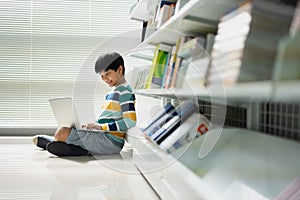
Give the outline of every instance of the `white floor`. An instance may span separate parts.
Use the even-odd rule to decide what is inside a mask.
[[[139,173],[130,158],[133,149],[125,148],[121,155],[92,157],[94,156],[80,157],[71,157],[59,158],[34,146],[31,141],[31,137],[0,137],[0,199],[31,199],[29,200],[38,199],[40,200],[45,199],[86,199],[90,200],[95,199],[151,199],[158,199],[154,192]]]

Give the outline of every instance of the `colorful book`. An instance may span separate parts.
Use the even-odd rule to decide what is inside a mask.
[[[199,114],[200,113],[195,113],[190,117],[179,127],[168,137],[159,145],[162,149],[170,153],[171,153],[180,148],[188,144],[189,144],[195,139],[200,136],[204,134],[208,131],[209,124],[209,120],[204,116]]]
[[[145,89],[156,88],[160,88],[162,84],[163,76],[164,76],[165,68],[168,63],[171,47],[166,45],[158,44],[156,47],[154,55],[152,60],[152,64],[151,68],[147,81],[145,85]]]
[[[157,28],[159,28],[174,14],[175,8],[175,4],[164,4],[159,10],[158,14],[156,15],[158,15],[156,19],[157,21]]]
[[[160,118],[150,127],[143,132],[149,137],[151,137],[160,129],[167,123],[175,116],[177,115],[177,112],[174,110],[172,110],[172,111],[164,115]]]
[[[178,73],[180,66],[182,62],[182,57],[181,57],[178,55],[177,55],[174,66],[172,74],[170,83],[169,87],[172,88],[174,88],[176,83]],[[190,37],[182,36],[184,37],[179,38],[177,43],[178,47],[177,53],[179,53],[181,50],[184,43],[190,39]]]
[[[152,79],[155,68],[157,57],[158,57],[159,45],[156,45],[154,53],[152,60],[152,63],[149,74],[145,83],[145,89],[149,89],[151,86]]]
[[[168,65],[164,74],[163,82],[162,87],[165,88],[170,88],[170,87],[172,80],[173,75],[176,62],[177,58],[177,56],[179,49],[180,40],[181,39],[177,40],[177,41],[175,46],[173,46],[172,51],[170,58],[170,61]]]
[[[140,126],[140,130],[144,132],[145,131],[148,129],[150,129],[153,125],[157,124],[158,121],[167,114],[173,111],[174,109],[175,111],[175,107],[170,103],[167,103],[162,109],[161,111],[157,112],[157,114],[149,119],[143,124]]]
[[[165,139],[174,131],[185,121],[190,117],[193,113],[198,112],[198,108],[194,102],[187,100],[186,100],[176,108],[176,115],[171,119],[156,132],[149,138],[159,144]]]

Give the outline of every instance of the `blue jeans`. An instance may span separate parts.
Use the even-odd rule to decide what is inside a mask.
[[[66,143],[76,145],[81,147],[87,150],[92,154],[102,155],[107,154],[116,154],[120,152],[122,150],[124,143],[119,143],[108,136],[106,135],[110,133],[106,133],[101,131],[95,131],[79,130],[72,128],[71,132],[66,141],[65,140]]]

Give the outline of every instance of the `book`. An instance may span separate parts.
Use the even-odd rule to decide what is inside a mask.
[[[164,74],[165,68],[168,63],[171,47],[166,45],[161,44],[157,44],[155,49],[151,67],[150,72],[145,85],[145,89],[155,88],[159,88],[161,87]]]
[[[180,64],[179,70],[176,77],[175,86],[172,87],[179,88],[192,88],[193,86],[197,87],[205,85],[205,77],[207,70],[209,62],[208,61],[209,55],[208,57],[205,51],[207,40],[203,37],[196,37],[184,43],[178,55],[179,57],[183,58]]]
[[[183,123],[174,131],[162,142],[159,145],[159,147],[165,151],[168,151],[172,146],[174,144],[177,142],[178,142],[178,144],[182,145],[184,144],[179,141],[183,135],[187,135],[186,140],[186,141],[190,141],[197,135],[195,135],[197,127],[198,120],[199,114],[196,113],[192,115]],[[176,149],[178,147],[179,149],[179,145],[175,145]],[[189,132],[193,133],[191,134],[192,135],[188,135]],[[193,138],[192,134],[195,136]],[[194,131],[191,130],[193,129]]]
[[[205,85],[205,78],[208,68],[209,64],[209,60],[210,61],[208,57],[204,57],[206,58],[201,58],[193,60],[187,63],[189,65],[185,67],[184,63],[180,69],[178,79],[176,85],[177,88],[185,88],[187,89],[198,88],[202,86],[204,87]],[[183,80],[180,79],[181,75]]]
[[[201,37],[200,36],[189,40],[182,45],[182,47],[178,53],[178,56],[184,59],[187,59],[192,58],[190,59],[197,57],[197,58],[203,56],[204,54],[204,49],[206,41],[207,40],[203,37]]]
[[[184,84],[186,81],[186,76],[189,65],[189,61],[187,60],[182,60],[181,67],[180,65],[179,71],[177,77],[176,83],[175,84],[175,88],[182,88]]]
[[[226,87],[234,85],[237,83],[257,81],[270,80],[274,77],[274,70],[277,70],[275,66],[277,65],[276,60],[277,51],[285,50],[284,45],[279,48],[280,42],[284,43],[283,38],[288,35],[293,15],[293,8],[282,4],[276,4],[266,1],[244,1],[243,3],[231,10],[221,18],[211,54],[211,61],[207,72],[206,79],[207,85],[222,84]],[[259,43],[259,48],[256,47]],[[289,45],[286,39],[287,44]]]
[[[141,0],[136,3],[136,4],[132,9],[129,15],[129,18],[133,20],[142,21],[149,21],[153,20],[154,16],[155,8],[155,4],[153,4],[157,1],[153,1]]]
[[[162,50],[160,49],[158,53],[158,60],[156,61],[155,68],[153,73],[152,82],[151,88],[161,88],[163,80],[163,76],[164,76],[165,69],[168,64],[170,53],[167,51]]]
[[[160,8],[160,9],[158,13],[158,15],[156,19],[157,23],[157,28],[159,28],[174,14],[175,8],[175,4],[169,4],[171,5],[165,4]]]
[[[164,75],[163,79],[162,88],[169,88],[171,84],[173,73],[173,72],[175,65],[177,57],[178,50],[179,44],[179,39],[176,43],[176,45],[172,47],[172,49],[170,59],[168,64],[166,68],[165,69]]]
[[[176,83],[178,72],[183,59],[183,58],[178,55],[176,57],[175,61],[174,66],[172,69],[170,84],[169,83],[169,88],[174,88]],[[184,43],[189,40],[190,40],[190,37],[184,36],[180,38],[179,38],[176,45],[178,45],[177,50],[177,54],[180,52]]]
[[[156,121],[155,122],[155,123],[148,128],[144,130],[145,135],[149,137],[151,137],[153,135],[167,123],[175,116],[177,115],[177,112],[174,110],[172,110],[168,113],[167,113],[160,118]]]
[[[239,75],[242,57],[246,39],[250,29],[251,19],[251,10],[252,6],[251,2],[244,1],[244,3],[230,11],[221,18],[221,21],[218,26],[218,30],[217,34],[214,38],[214,43],[211,52],[211,59],[207,70],[206,77],[206,81],[207,85],[217,84],[232,85],[237,81]]]
[[[135,67],[131,72],[130,78],[129,80],[130,84],[133,89],[140,89],[144,88],[145,83],[147,75],[148,75],[150,70],[150,66],[149,65],[145,65],[147,66]]]
[[[175,116],[174,116],[165,124],[159,129],[150,136],[150,139],[155,142],[159,144],[159,142],[163,140],[166,137],[178,127],[180,126],[179,121],[180,123],[180,118],[177,113]]]
[[[180,105],[176,107],[176,115],[165,124],[156,132],[149,138],[151,139],[158,144],[159,144],[181,125],[184,121],[188,119],[193,113],[198,112],[198,109],[195,103],[189,100],[185,100],[187,101],[183,101]]]
[[[177,56],[177,57],[174,67],[171,79],[171,83],[169,87],[170,88],[175,88],[175,85],[177,81],[177,79],[179,72],[180,67],[183,61],[183,58]]]
[[[150,118],[140,126],[140,130],[143,131],[144,131],[152,126],[160,119],[168,113],[169,113],[174,110],[175,110],[175,108],[171,103],[167,103],[162,109],[162,110],[157,112],[156,115]]]
[[[200,113],[195,113],[190,117],[180,126],[168,137],[158,146],[169,153],[171,153],[180,148],[186,145],[191,143],[192,141],[200,136],[201,136],[208,132],[209,124],[209,120],[203,115],[198,114]]]

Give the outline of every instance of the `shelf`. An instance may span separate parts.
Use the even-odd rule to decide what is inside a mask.
[[[136,90],[135,93],[139,95],[161,98],[161,97],[172,98],[186,99],[187,98],[196,98],[204,100],[213,100],[221,103],[225,100],[232,100],[237,99],[242,100],[244,99],[248,101],[275,101],[296,102],[300,102],[300,81],[297,80],[293,81],[284,81],[278,82],[264,81],[258,82],[240,83],[234,86],[226,88],[223,88],[223,86],[210,86],[209,88],[205,87],[199,87],[196,89],[191,88],[183,89],[144,89]]]
[[[264,197],[261,199],[273,199],[291,183],[295,179],[300,175],[300,161],[288,159],[295,156],[300,152],[300,143],[273,136],[268,135],[242,129],[224,129],[218,142],[209,155],[202,159],[191,159],[198,155],[200,147],[203,141],[196,141],[191,147],[179,160],[186,165],[200,177],[204,181],[209,185],[213,186],[220,193],[231,195],[226,199],[242,199],[236,197],[239,195],[247,196],[256,195],[248,199],[259,199],[256,197]],[[240,191],[240,194],[235,194],[236,191]]]
[[[160,149],[153,143],[144,137],[143,133],[136,127],[129,130],[128,135],[128,142],[132,145],[134,149],[133,154],[133,159],[138,169],[142,172],[144,176],[161,198],[162,199],[188,199],[192,200],[205,199],[221,199],[218,195],[213,189],[208,186],[194,173],[187,167],[181,163],[176,160],[172,155],[166,153]],[[184,186],[184,190],[182,189]]]
[[[239,4],[242,0],[236,0],[213,2],[209,0],[192,0],[187,3],[173,16],[157,30],[140,44],[135,48],[138,49],[143,47],[146,45],[155,45],[161,43],[169,45],[175,45],[177,40],[181,37],[185,35],[192,35],[207,33],[212,32],[216,32],[219,20],[223,14],[233,7]]]
[[[179,149],[172,154],[167,153],[160,149],[158,145],[145,138],[142,132],[137,127],[129,130],[128,135],[128,140],[134,147],[133,159],[145,178],[163,199],[258,199],[263,200],[276,198],[282,191],[300,175],[300,159],[294,159],[300,152],[300,143],[295,141],[244,129],[222,128],[211,130],[203,136],[199,137],[190,145]],[[240,107],[245,102],[249,103],[245,110],[246,127],[259,127],[260,112],[255,113],[259,108],[260,102],[279,102],[300,104],[300,80],[278,81],[273,80],[246,82],[240,82],[235,85],[224,87],[223,83],[206,86],[200,86],[205,84],[206,66],[204,58],[193,72],[187,70],[182,84],[183,88],[157,89],[136,89],[134,94],[157,98],[169,98],[183,100],[203,100],[224,105],[237,102]],[[195,36],[207,33],[215,33],[220,19],[224,13],[238,5],[242,0],[213,1],[209,0],[189,0],[178,12],[134,49],[132,55],[141,58],[148,58],[152,54],[143,53],[143,50],[152,48],[158,44],[163,44],[174,46],[181,36]],[[273,124],[269,122],[262,122],[271,127],[283,126],[280,124]],[[285,122],[299,119],[287,116]],[[289,127],[280,130],[280,135],[285,134]],[[271,121],[272,115],[269,119],[264,121]],[[242,75],[248,75],[248,71]],[[258,78],[254,80],[263,80]]]
[[[288,159],[291,157],[297,157],[300,152],[300,143],[256,132],[243,129],[223,129],[222,133],[216,145],[206,157],[200,159],[199,154],[200,146],[209,140],[209,134],[213,134],[213,131],[208,132],[206,135],[196,139],[187,151],[179,158],[178,162],[174,162],[169,165],[165,164],[171,160],[170,155],[165,153],[152,143],[143,137],[140,131],[135,129],[129,132],[134,141],[132,144],[135,150],[142,162],[136,162],[141,169],[149,169],[160,166],[151,172],[145,170],[145,175],[150,182],[155,181],[154,185],[158,191],[161,187],[170,189],[164,190],[159,194],[164,194],[169,197],[173,196],[188,199],[229,199],[241,199],[246,196],[250,199],[273,199],[291,183],[300,173],[300,159]],[[181,190],[182,186],[187,189]],[[151,159],[148,158],[152,154]]]

